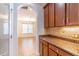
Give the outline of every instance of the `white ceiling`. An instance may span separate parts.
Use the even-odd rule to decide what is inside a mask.
[[[35,15],[35,13],[29,6],[27,10],[25,9],[19,9],[18,12],[18,16],[21,17],[25,16],[34,17]]]
[[[31,9],[33,8],[28,7],[28,9],[24,9],[20,8],[18,11],[18,20],[24,21],[28,21],[29,19],[30,17],[31,19],[30,18],[30,22],[32,18],[33,21],[35,21],[34,18],[36,17],[36,13]]]
[[[28,21],[26,20],[26,16],[27,18],[30,17],[30,18],[36,18],[36,14],[35,11],[32,9],[29,6],[27,10],[26,9],[23,9],[21,8],[18,10],[18,20],[23,20],[23,21],[25,20]],[[43,8],[46,5],[46,3],[36,3]],[[22,7],[23,7],[23,6]],[[23,19],[24,19],[24,20]]]
[[[26,17],[31,17],[32,18],[36,16],[35,12],[29,7],[28,10],[23,9],[19,9],[18,14],[18,16],[22,19]],[[7,3],[0,3],[0,18],[3,19],[1,18],[6,19],[8,19],[8,14],[9,10],[8,12],[9,4]],[[45,4],[46,6],[46,3],[36,3],[42,7],[44,7]]]

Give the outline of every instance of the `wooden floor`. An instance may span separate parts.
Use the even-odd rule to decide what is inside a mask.
[[[36,52],[35,47],[35,38],[22,38],[18,40],[19,49],[18,50],[18,56],[35,56],[36,55],[35,50]]]

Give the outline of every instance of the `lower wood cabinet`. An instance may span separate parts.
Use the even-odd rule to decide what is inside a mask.
[[[71,56],[71,54],[60,49],[58,49],[58,52],[59,56]]]
[[[50,49],[49,50],[49,56],[57,56],[57,53]]]
[[[44,50],[42,50],[43,56],[48,56],[48,46],[47,46],[43,44],[43,45],[42,49]]]
[[[56,46],[45,41],[41,39],[40,38],[39,44],[39,48],[40,56],[71,56],[73,55],[68,52],[64,50],[59,48],[60,47],[56,47]]]
[[[48,56],[48,43],[44,41],[41,39],[39,41],[40,45],[39,43],[39,48],[40,56]]]
[[[40,39],[39,44],[40,42],[39,47],[40,56],[44,55],[42,53],[43,48],[42,50],[42,41]]]

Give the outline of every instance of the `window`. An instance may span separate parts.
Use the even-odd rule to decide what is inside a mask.
[[[33,33],[33,24],[22,24],[22,33]]]
[[[4,23],[3,27],[4,25],[4,31],[3,32],[4,34],[8,34],[8,23],[6,23],[8,22]]]

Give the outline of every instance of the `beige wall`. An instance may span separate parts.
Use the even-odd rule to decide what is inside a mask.
[[[79,26],[73,26],[69,27],[58,27],[45,29],[44,33],[47,34],[55,35],[60,37],[71,38],[75,39],[75,38],[79,39]]]

